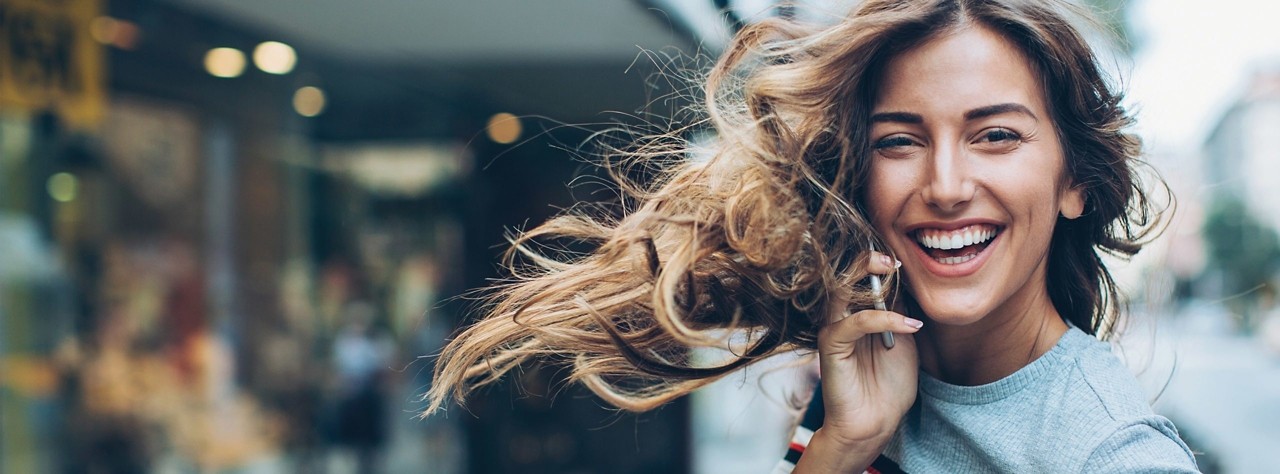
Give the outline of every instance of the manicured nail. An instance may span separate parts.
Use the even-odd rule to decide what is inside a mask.
[[[893,267],[895,269],[901,268],[902,262],[901,262],[888,255],[884,255],[880,255],[880,259],[884,265]]]
[[[916,329],[920,329],[924,324],[922,321],[908,317],[904,317],[903,321],[906,325]]]

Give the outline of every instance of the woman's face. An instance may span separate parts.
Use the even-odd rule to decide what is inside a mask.
[[[889,61],[871,117],[871,160],[869,184],[863,199],[877,229],[901,261],[910,292],[930,319],[946,325],[968,325],[994,313],[1018,315],[1051,307],[1045,283],[1047,253],[1057,215],[1078,216],[1083,209],[1083,196],[1064,179],[1064,156],[1038,80],[1023,54],[995,32],[976,26],[936,38]]]

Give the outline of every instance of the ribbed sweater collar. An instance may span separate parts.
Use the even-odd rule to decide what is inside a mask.
[[[987,384],[975,386],[964,386],[947,383],[937,379],[923,372],[919,372],[919,385],[921,393],[944,402],[968,405],[976,405],[992,403],[1012,396],[1037,380],[1063,369],[1085,348],[1092,342],[1097,340],[1075,327],[1070,327],[1067,331],[1051,349],[1031,363],[1005,378]]]

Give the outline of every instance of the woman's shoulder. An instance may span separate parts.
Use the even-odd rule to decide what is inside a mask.
[[[1083,437],[1077,445],[1088,449],[1087,462],[1114,467],[1122,466],[1127,462],[1149,467],[1154,463],[1166,463],[1170,466],[1179,466],[1194,473],[1194,457],[1180,437],[1173,423],[1153,410],[1151,400],[1131,370],[1112,350],[1111,345],[1073,328],[1064,337],[1064,345],[1068,350],[1072,369],[1065,372],[1067,378],[1062,395],[1064,406],[1056,415],[1066,433],[1075,433]]]
[[[1158,472],[1176,473],[1185,472],[1199,472],[1194,455],[1188,447],[1181,439],[1172,423],[1163,417],[1153,416],[1145,419],[1135,420],[1114,431],[1091,450],[1084,464],[1083,472],[1113,472],[1117,473]]]
[[[1155,415],[1149,398],[1128,366],[1113,351],[1111,345],[1072,327],[1063,337],[1062,345],[1069,365],[1068,370],[1063,372],[1064,379],[1062,386],[1069,399],[1076,402],[1065,411],[1068,416],[1078,416],[1082,413],[1090,413],[1100,418],[1099,422],[1109,421],[1118,426],[1125,426],[1136,420],[1145,419]]]

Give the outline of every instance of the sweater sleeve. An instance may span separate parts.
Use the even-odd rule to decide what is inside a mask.
[[[1097,447],[1088,458],[1081,472],[1088,473],[1100,472],[1119,473],[1199,473],[1193,454],[1181,440],[1172,424],[1167,419],[1159,418],[1152,420],[1142,420],[1119,429]]]

